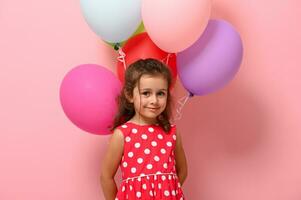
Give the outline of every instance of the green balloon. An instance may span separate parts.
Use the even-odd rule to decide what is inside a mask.
[[[120,49],[119,48],[124,46],[124,45],[128,40],[129,39],[134,36],[141,33],[145,32],[145,30],[143,22],[141,22],[141,23],[137,29],[131,36],[131,37],[126,40],[119,43],[113,43],[105,42],[114,48],[116,50]]]

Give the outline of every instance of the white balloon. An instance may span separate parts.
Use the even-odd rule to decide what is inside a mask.
[[[113,43],[118,43],[126,40],[136,31],[139,26],[141,22],[141,0],[80,0],[80,4],[82,12],[86,21],[92,30],[102,39],[108,42]]]

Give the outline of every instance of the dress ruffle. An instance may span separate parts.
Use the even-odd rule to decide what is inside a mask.
[[[163,200],[183,200],[184,196],[178,178],[175,174],[157,174],[155,175],[147,175],[140,177],[136,177],[132,179],[124,180],[120,186],[119,190],[116,197],[116,200],[122,200],[127,199],[131,200],[135,199],[156,200],[162,199]]]

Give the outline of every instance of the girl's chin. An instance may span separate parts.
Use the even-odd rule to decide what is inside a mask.
[[[157,113],[153,112],[149,112],[145,113],[139,115],[146,121],[152,121],[156,120],[156,119],[158,115]]]

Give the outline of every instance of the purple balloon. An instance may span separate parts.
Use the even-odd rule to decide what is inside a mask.
[[[120,92],[121,88],[121,83],[111,71],[99,65],[93,64],[85,64],[76,67],[66,74],[61,84],[60,91],[60,101],[63,109],[68,118],[78,127],[83,130],[95,134],[110,134],[108,126],[112,125],[113,119],[117,109],[116,98]]]
[[[198,40],[189,48],[177,54],[177,65],[179,77],[184,87],[191,93],[195,95],[205,95],[220,89],[232,79],[238,71],[242,60],[243,50],[242,42],[239,34],[235,30],[232,25],[225,21],[221,20],[210,20],[204,32]]]

